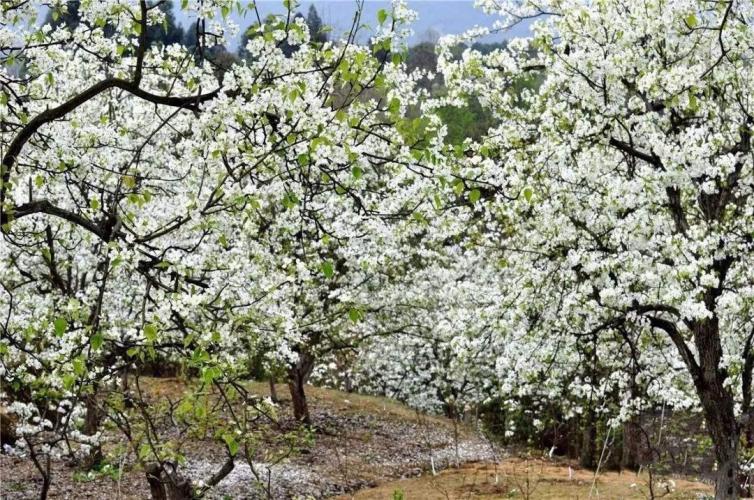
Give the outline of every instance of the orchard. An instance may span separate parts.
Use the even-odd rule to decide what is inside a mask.
[[[273,476],[332,433],[320,407],[323,389],[391,398],[409,406],[419,420],[442,417],[453,424],[455,467],[464,460],[458,437],[473,431],[491,447],[564,458],[599,476],[606,468],[649,473],[649,497],[656,499],[659,477],[698,476],[712,485],[715,499],[750,495],[754,455],[754,155],[754,4],[740,0],[479,0],[476,7],[494,16],[494,23],[414,48],[409,41],[417,14],[397,0],[368,19],[361,3],[344,33],[330,31],[312,6],[306,17],[288,0],[279,15],[264,15],[254,3],[225,0],[7,0],[0,6],[0,416],[4,459],[27,464],[36,476],[28,498],[76,498],[55,488],[62,473],[141,477],[145,494],[155,499],[216,498],[243,465],[252,475],[241,498],[287,498],[273,486]],[[523,25],[530,34],[495,44],[482,41]],[[220,451],[199,474],[196,447]],[[181,385],[169,394],[154,392],[167,378]],[[3,461],[0,482],[14,479]],[[439,459],[428,445],[432,474]],[[343,494],[359,489],[346,479]]]

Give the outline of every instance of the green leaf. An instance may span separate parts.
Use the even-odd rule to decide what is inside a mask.
[[[363,173],[362,169],[357,166],[354,166],[352,169],[352,173],[353,177],[357,180],[361,178],[363,174]]]
[[[212,384],[214,380],[220,376],[221,374],[218,368],[214,367],[208,367],[203,370],[202,376],[202,380],[207,384]]]
[[[388,13],[386,9],[380,9],[377,14],[378,21],[380,25],[384,24],[388,17]]]
[[[435,193],[433,199],[436,211],[442,209],[443,204],[439,194]]]
[[[98,333],[94,335],[93,335],[90,340],[90,344],[93,350],[99,350],[103,343],[104,339],[102,335],[103,334]]]
[[[34,182],[36,187],[41,188],[45,183],[45,179],[43,176],[39,175],[37,175]]]
[[[297,197],[292,193],[287,193],[284,197],[282,201],[284,207],[289,210],[291,209],[298,204],[299,201]]]
[[[73,361],[73,369],[75,374],[79,376],[80,376],[86,373],[86,367],[84,362],[83,359],[79,358],[75,358]]]
[[[196,363],[202,363],[209,360],[209,356],[207,352],[202,349],[201,347],[196,347],[198,348],[194,350],[192,354],[192,361]]]
[[[98,210],[100,205],[98,200],[94,198],[92,198],[89,203],[91,209],[96,210]]]
[[[154,342],[156,339],[158,330],[156,325],[151,323],[145,324],[143,330],[145,338],[150,342]]]
[[[239,449],[239,444],[232,435],[228,434],[223,434],[223,438],[228,448],[229,453],[234,456],[238,453]]]
[[[523,191],[523,195],[525,199],[527,202],[531,202],[532,196],[533,196],[533,192],[531,188],[530,187],[526,187]]]
[[[363,319],[363,312],[360,310],[355,308],[351,308],[348,313],[349,317],[350,320],[355,323]]]
[[[326,261],[321,264],[321,269],[323,273],[328,279],[333,277],[334,275],[334,268],[332,263],[328,261]]]
[[[689,95],[689,109],[692,113],[696,113],[699,109],[699,103],[697,97],[693,93]]]
[[[473,204],[480,200],[481,194],[480,190],[476,189],[473,189],[469,194],[469,199],[472,204]]]
[[[391,114],[395,114],[399,113],[400,109],[400,104],[401,104],[399,99],[394,97],[390,101],[388,107],[388,109]]]
[[[693,29],[694,28],[698,25],[698,22],[695,14],[693,13],[692,13],[687,16],[684,19],[686,23],[689,27]]]
[[[68,326],[68,323],[66,319],[62,318],[56,318],[54,321],[54,326],[55,334],[59,337],[63,335],[66,331]]]
[[[456,195],[459,196],[463,193],[465,187],[463,181],[459,180],[454,183],[453,190]]]

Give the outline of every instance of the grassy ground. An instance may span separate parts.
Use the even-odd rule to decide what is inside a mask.
[[[608,472],[600,474],[595,482],[593,471],[573,469],[566,464],[542,460],[526,460],[510,458],[497,465],[476,463],[440,472],[437,476],[428,475],[386,483],[378,487],[360,491],[351,496],[342,496],[341,499],[372,500],[384,499],[405,500],[521,498],[538,499],[650,499],[649,480],[646,474]],[[712,487],[703,483],[682,479],[661,478],[654,481],[654,498],[675,499],[693,499],[702,498],[713,493]]]

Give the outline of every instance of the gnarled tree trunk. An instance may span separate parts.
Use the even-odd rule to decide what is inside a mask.
[[[307,352],[299,352],[297,362],[290,367],[288,371],[289,380],[288,385],[292,399],[292,403],[295,419],[302,423],[309,425],[311,422],[310,414],[305,392],[305,386],[313,369],[315,360],[313,356]]]
[[[740,430],[735,418],[733,399],[727,389],[720,384],[714,384],[718,387],[708,389],[701,395],[706,424],[713,443],[717,466],[715,496],[716,500],[735,499],[739,497],[739,483],[738,450],[739,446]]]
[[[187,479],[175,473],[170,473],[166,471],[157,463],[151,463],[146,466],[145,471],[151,494],[153,500],[189,500],[194,498],[190,480]]]
[[[738,452],[741,427],[736,420],[734,398],[725,383],[729,374],[721,367],[722,353],[717,316],[694,323],[692,330],[699,357],[699,364],[691,371],[702,406],[708,431],[713,443],[717,465],[715,496],[716,500],[738,499],[739,495],[738,469]]]

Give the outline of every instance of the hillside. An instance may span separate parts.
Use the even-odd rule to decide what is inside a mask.
[[[267,484],[274,498],[288,498],[299,495],[321,498],[357,490],[386,480],[416,475],[431,467],[431,461],[439,469],[455,463],[456,452],[461,462],[489,459],[493,452],[489,445],[465,428],[458,428],[458,445],[456,449],[453,422],[443,418],[427,417],[391,400],[313,387],[308,388],[312,411],[313,439],[303,438],[289,454],[288,442],[281,435],[295,427],[291,416],[285,388],[281,385],[277,391],[282,395],[278,418],[279,428],[264,427],[254,462],[254,471],[240,458],[234,469],[206,498],[256,498],[249,493],[256,474]],[[110,473],[87,475],[61,464],[55,464],[51,498],[146,498],[150,495],[142,472],[124,463],[122,477],[118,480],[119,464],[113,464]],[[0,497],[7,499],[35,498],[39,492],[38,476],[30,461],[2,455],[0,459]],[[214,439],[196,439],[186,442],[182,451],[187,458],[186,466],[192,478],[207,480],[224,462],[223,451]],[[185,385],[176,379],[147,379],[143,385],[152,402],[175,400]],[[269,395],[267,384],[248,384],[251,391],[261,396]],[[110,448],[119,444],[111,441]],[[172,430],[164,429],[166,435]]]
[[[423,415],[397,402],[384,398],[353,394],[310,386],[308,390],[312,409],[314,435],[286,457],[285,444],[279,438],[281,432],[290,430],[293,424],[284,387],[280,385],[279,429],[265,428],[263,441],[253,461],[254,470],[239,458],[234,469],[206,498],[264,498],[264,491],[254,492],[253,483],[259,479],[266,483],[272,498],[357,498],[362,499],[399,498],[413,499],[526,497],[539,498],[587,497],[592,487],[593,473],[553,461],[527,460],[510,456],[478,436],[469,427],[457,426],[446,418]],[[88,475],[57,462],[54,466],[55,479],[50,494],[50,498],[148,498],[149,492],[142,472],[125,463],[102,473]],[[0,459],[0,497],[7,499],[37,498],[39,480],[30,461],[3,455]],[[213,439],[196,439],[187,442],[184,449],[191,477],[198,480],[210,477],[223,463],[222,451]],[[642,498],[649,489],[646,475],[602,473],[595,484],[595,498]],[[186,386],[178,379],[144,379],[143,387],[153,402],[175,399]],[[705,484],[660,478],[655,483],[656,491],[673,493],[667,498],[694,498],[698,494],[711,491]],[[268,385],[251,382],[249,389],[260,396],[269,396]],[[432,463],[438,471],[445,469],[436,476],[431,475]],[[457,456],[462,467],[455,468]]]

